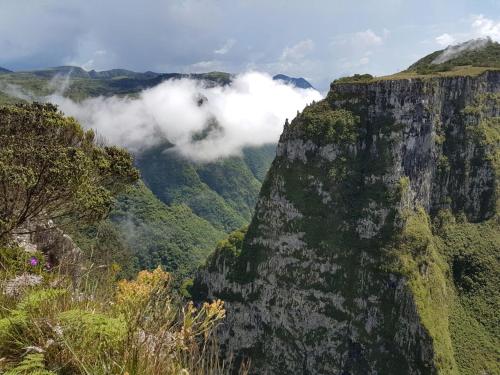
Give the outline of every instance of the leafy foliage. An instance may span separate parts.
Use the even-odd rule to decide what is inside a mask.
[[[71,216],[90,221],[105,217],[111,207],[113,195],[124,189],[127,183],[137,180],[138,172],[132,165],[132,157],[125,151],[115,147],[100,147],[95,144],[93,131],[84,131],[74,119],[64,117],[52,104],[26,104],[0,108],[0,188],[2,192],[0,218],[0,237],[6,235],[30,221],[36,220],[42,216],[49,219]]]
[[[44,359],[44,355],[40,353],[36,353],[34,354],[29,354],[15,367],[7,371],[4,375],[56,375],[56,373],[45,369]]]
[[[234,231],[225,239],[219,242],[214,252],[212,253],[207,261],[207,266],[210,268],[214,268],[218,262],[225,262],[229,266],[234,266],[238,257],[241,253],[245,236],[248,230],[248,227],[245,227],[238,230]]]
[[[359,123],[359,117],[355,115],[351,112],[344,109],[332,109],[327,101],[323,101],[313,104],[305,108],[303,112],[299,115],[293,125],[301,127],[307,137],[312,139],[319,144],[335,143],[350,143],[355,141],[358,133],[357,126]]]

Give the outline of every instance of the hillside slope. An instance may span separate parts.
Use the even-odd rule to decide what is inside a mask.
[[[133,269],[154,268],[160,264],[169,271],[177,271],[186,274],[195,269],[226,233],[248,224],[251,218],[261,184],[275,154],[275,144],[243,149],[243,155],[201,164],[182,157],[174,152],[166,152],[172,145],[162,144],[136,153],[136,164],[141,172],[144,183],[122,199],[113,217],[121,219],[108,221],[107,234],[119,233],[126,241],[115,245],[126,253],[131,249],[135,259],[119,255],[128,275]],[[7,72],[0,77],[0,105],[32,100],[51,94],[59,87],[66,87],[64,95],[76,100],[103,95],[135,95],[142,90],[156,85],[167,79],[191,78],[204,81],[211,85],[229,85],[232,76],[228,73],[216,72],[200,74],[187,74],[139,73],[121,69],[97,72],[71,66],[63,66],[26,72]],[[73,236],[81,241],[84,248],[91,248],[99,232],[96,228],[87,228],[81,236],[74,232]],[[133,231],[122,221],[126,216],[128,223],[133,222]],[[15,98],[16,94],[24,99]]]

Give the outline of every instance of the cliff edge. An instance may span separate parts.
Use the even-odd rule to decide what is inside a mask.
[[[309,106],[284,128],[277,150],[277,155],[263,185],[252,222],[243,240],[234,236],[228,239],[232,246],[220,246],[194,281],[198,299],[222,298],[226,304],[227,320],[220,330],[220,340],[226,352],[251,361],[251,373],[260,374],[499,374],[499,263],[500,233],[498,213],[500,144],[500,70],[483,67],[479,69],[455,70],[437,74],[334,81],[326,98]]]

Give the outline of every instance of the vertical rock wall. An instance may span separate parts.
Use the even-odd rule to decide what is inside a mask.
[[[334,84],[325,100],[312,105],[285,127],[277,149],[277,155],[261,191],[255,214],[240,254],[214,254],[195,282],[198,298],[220,298],[226,301],[227,319],[220,332],[221,342],[227,353],[235,353],[237,359],[250,358],[254,374],[415,374],[458,373],[452,341],[448,328],[447,272],[431,240],[430,223],[437,213],[447,210],[476,224],[496,216],[497,172],[491,154],[491,145],[483,142],[491,119],[499,116],[500,72],[487,72],[477,77],[455,77]]]

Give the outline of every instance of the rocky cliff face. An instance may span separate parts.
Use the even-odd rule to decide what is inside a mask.
[[[220,339],[226,351],[251,360],[252,372],[256,374],[498,374],[498,283],[498,250],[500,246],[497,210],[499,162],[500,71],[486,71],[476,76],[455,76],[334,83],[326,99],[307,108],[286,126],[278,146],[277,155],[261,191],[255,214],[241,249],[231,252],[216,251],[196,279],[195,288],[200,298],[221,298],[226,301],[227,321],[220,331]]]

